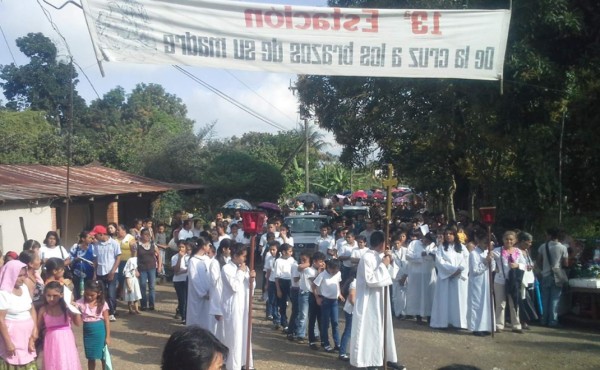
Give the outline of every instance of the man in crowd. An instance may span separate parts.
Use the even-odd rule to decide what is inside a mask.
[[[106,295],[106,300],[109,306],[109,317],[110,321],[116,321],[115,315],[117,303],[116,298],[117,279],[116,275],[120,261],[121,249],[119,243],[108,235],[106,227],[102,225],[96,225],[89,234],[95,237],[96,241],[92,246],[94,254],[95,279],[102,281]]]

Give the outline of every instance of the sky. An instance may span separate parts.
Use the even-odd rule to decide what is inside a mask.
[[[217,120],[213,133],[213,138],[238,137],[247,132],[260,132],[275,133],[279,130],[237,108],[169,66],[103,62],[105,77],[101,76],[81,9],[73,5],[69,5],[57,11],[40,0],[0,0],[0,26],[3,32],[0,42],[0,65],[15,63],[20,66],[29,62],[17,47],[14,40],[31,32],[40,32],[51,39],[59,49],[59,54],[65,57],[68,53],[60,36],[52,27],[41,8],[46,9],[57,28],[66,40],[76,63],[81,67],[90,80],[90,85],[80,70],[77,91],[88,103],[117,86],[122,86],[128,94],[139,83],[154,83],[162,85],[166,91],[181,98],[188,108],[188,117],[196,121],[196,129]],[[297,99],[289,88],[296,79],[296,75],[191,67],[184,67],[197,77],[287,129],[297,128],[299,123]],[[326,0],[279,0],[265,1],[257,0],[253,2],[314,6],[326,6]],[[342,148],[336,145],[331,133],[321,130],[326,142],[333,143],[324,150],[338,155]],[[47,0],[56,6],[62,5],[67,0]],[[0,100],[5,100],[0,91]]]

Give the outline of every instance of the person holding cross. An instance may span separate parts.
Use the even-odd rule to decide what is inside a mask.
[[[382,366],[385,360],[389,368],[398,369],[406,369],[397,362],[397,355],[393,332],[393,326],[390,301],[384,306],[385,289],[392,284],[392,277],[388,267],[394,263],[390,251],[385,251],[385,234],[380,231],[375,231],[371,236],[371,249],[364,254],[358,265],[356,280],[356,298],[353,311],[352,334],[350,349],[350,364],[356,367],[376,368]],[[387,324],[384,329],[384,315],[387,316]],[[384,342],[386,348],[384,357]]]

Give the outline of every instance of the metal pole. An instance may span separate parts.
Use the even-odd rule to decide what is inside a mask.
[[[62,235],[63,242],[67,240],[69,236],[68,231],[69,214],[70,204],[70,172],[72,157],[72,150],[71,139],[73,128],[73,88],[74,90],[73,81],[73,58],[74,57],[70,56],[70,82],[69,105],[69,124],[67,132],[67,163],[66,186],[66,204],[64,226],[64,233],[61,233]]]
[[[392,188],[397,185],[397,181],[394,177],[394,170],[392,164],[388,164],[388,176],[383,181],[383,185],[386,189],[387,200],[386,204],[385,247],[386,251],[390,249],[389,238],[390,240],[390,226],[392,202]],[[387,331],[386,329],[388,324],[387,319],[387,315],[389,300],[389,285],[384,288],[383,326],[383,369],[387,370]]]

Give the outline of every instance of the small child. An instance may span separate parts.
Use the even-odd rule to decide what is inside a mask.
[[[299,313],[300,285],[300,277],[301,273],[298,269],[298,265],[297,261],[292,257],[291,276],[290,300],[292,307],[288,328],[287,335],[288,340],[294,340],[297,336],[297,328]]]
[[[274,322],[276,331],[281,326],[285,334],[287,334],[288,327],[287,306],[288,300],[290,297],[292,265],[296,261],[292,258],[293,250],[291,244],[283,243],[280,248],[280,257],[275,260],[271,274],[274,274],[277,299],[277,306],[279,310],[279,322]]]
[[[400,319],[404,319],[406,314],[407,294],[408,263],[406,257],[408,249],[399,238],[394,238],[393,243],[392,255],[395,268],[396,266],[397,271],[395,271],[393,266],[391,267],[392,271],[393,282],[392,289],[392,311],[395,317]]]
[[[110,333],[109,308],[104,295],[102,282],[91,280],[85,282],[84,293],[84,297],[76,302],[77,307],[82,314],[85,356],[88,360],[88,370],[96,370],[96,360],[101,360],[103,370],[105,367],[105,362],[103,358],[104,347],[110,345]]]
[[[352,314],[356,296],[356,268],[353,268],[350,272],[348,280],[342,289],[342,293],[346,300],[343,310],[345,317],[345,327],[342,335],[339,352],[339,359],[343,361],[349,361],[349,357],[347,350],[348,345],[352,332]]]
[[[60,258],[52,257],[47,260],[45,264],[45,284],[48,284],[49,282],[56,281],[64,287],[63,292],[63,298],[67,305],[71,305],[73,301],[73,282],[69,279],[64,279],[64,261]]]
[[[123,274],[125,278],[125,294],[124,298],[128,303],[129,314],[140,314],[138,307],[138,302],[141,298],[141,292],[138,277],[139,277],[137,255],[137,249],[131,248],[131,257],[127,261],[123,269]]]
[[[191,251],[191,247],[183,240],[178,240],[178,253],[171,258],[171,264],[174,273],[172,281],[176,294],[178,302],[174,319],[181,319],[183,325],[186,323],[186,311],[188,267]]]
[[[317,303],[316,299],[317,295],[313,294],[314,288],[314,280],[324,269],[326,256],[323,252],[314,252],[312,259],[312,265],[309,267],[303,270],[301,280],[305,280],[303,284],[307,285],[310,292],[308,296],[308,333],[309,345],[311,349],[318,350],[317,338],[318,334],[315,333],[315,325],[316,323],[318,328],[321,328],[321,307]],[[322,340],[320,345],[324,346]]]
[[[268,251],[265,258],[264,268],[266,272],[266,280],[268,283],[267,287],[268,297],[266,308],[267,320],[272,320],[274,324],[279,322],[279,316],[277,302],[275,279],[275,275],[273,271],[273,266],[277,256],[278,250],[280,245],[279,242],[275,240],[271,240],[268,245]]]
[[[344,298],[341,294],[340,284],[341,280],[340,265],[338,260],[333,259],[327,261],[325,271],[321,272],[314,281],[315,286],[313,290],[317,304],[321,307],[321,340],[324,345],[324,350],[329,353],[333,352],[340,349],[339,345],[340,341],[338,327],[338,300],[344,302]],[[328,334],[330,322],[332,329],[332,335],[335,347],[331,347]]]
[[[270,249],[268,243],[275,240],[275,235],[272,231],[265,234],[266,241],[262,252],[263,272],[263,300],[268,302],[268,285],[267,268],[270,266],[269,263],[273,264],[271,260],[273,257],[269,257],[270,253]],[[267,312],[267,317],[270,321],[273,318],[269,318],[270,314]],[[267,311],[269,312],[270,309],[267,304]]]
[[[40,309],[37,317],[39,330],[45,328],[43,357],[44,369],[49,370],[61,370],[66,369],[81,370],[81,365],[73,331],[71,329],[71,322],[78,326],[81,324],[81,316],[79,312],[75,312],[67,307],[63,293],[64,287],[57,281],[51,281],[44,287],[44,304]]]

